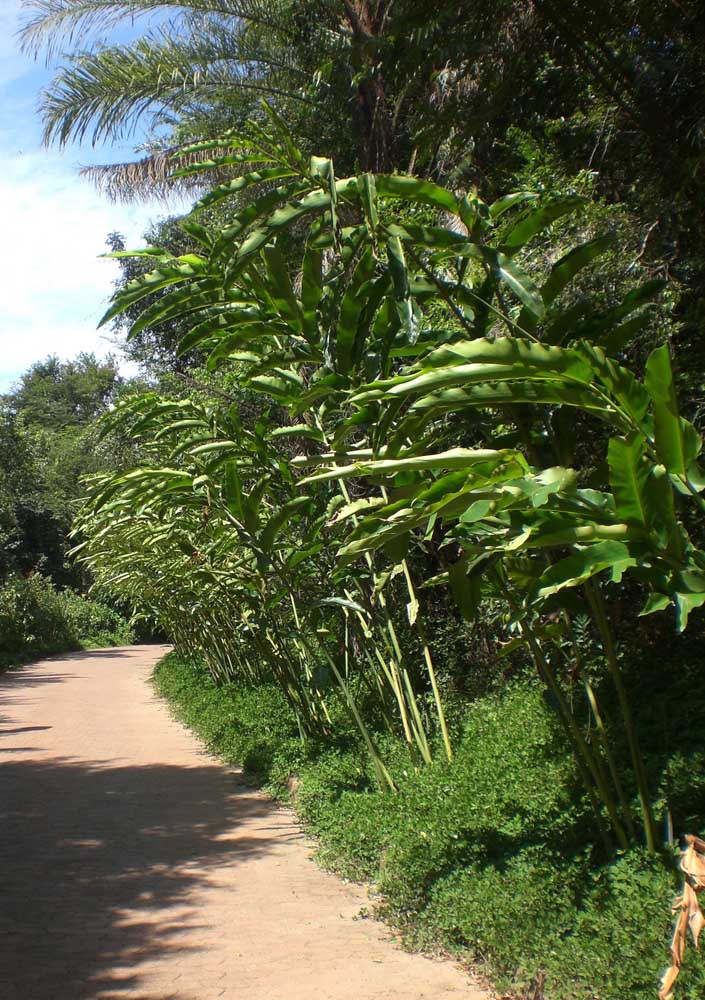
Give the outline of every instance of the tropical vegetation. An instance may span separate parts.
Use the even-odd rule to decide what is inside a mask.
[[[179,350],[201,350],[210,369],[231,365],[238,395],[226,406],[146,395],[130,397],[106,418],[107,429],[125,428],[154,459],[120,476],[96,476],[75,530],[82,538],[74,551],[104,589],[148,608],[185,654],[205,661],[215,681],[251,685],[274,680],[280,685],[303,741],[336,738],[334,699],[345,707],[369,755],[378,787],[392,795],[399,789],[379,741],[379,732],[406,742],[412,768],[454,755],[421,591],[442,586],[468,621],[486,607],[496,618],[497,656],[526,656],[553,702],[592,811],[598,853],[642,845],[654,855],[672,807],[666,799],[657,814],[608,604],[615,591],[643,598],[642,615],[674,608],[679,631],[705,599],[704,556],[687,528],[701,500],[700,436],[679,411],[668,346],[651,351],[641,381],[619,360],[626,343],[649,320],[645,308],[662,287],[656,281],[632,289],[607,311],[563,294],[610,244],[600,237],[558,253],[547,274],[531,266],[530,248],[560,219],[580,209],[580,198],[510,194],[491,205],[410,176],[365,173],[338,179],[331,160],[304,157],[272,110],[273,127],[230,139],[238,157],[269,165],[221,185],[202,199],[197,209],[269,182],[220,232],[211,233],[191,218],[182,224],[203,249],[176,257],[156,247],[143,252],[156,267],[121,288],[104,321],[167,288],[132,322],[133,333],[166,318],[190,323]],[[575,432],[582,420],[592,430],[589,461],[582,461]],[[626,756],[615,750],[614,727],[624,736]]]
[[[129,642],[134,634],[127,624],[128,609],[118,609],[86,595],[90,582],[69,559],[69,533],[82,491],[81,478],[100,469],[119,467],[120,461],[130,464],[135,455],[127,441],[99,441],[95,423],[125,387],[114,358],[103,362],[85,353],[66,363],[53,356],[34,364],[0,400],[0,667],[45,655],[93,645],[113,645]]]
[[[454,735],[454,760],[438,757],[431,766],[409,769],[406,751],[398,740],[384,745],[399,790],[392,796],[375,792],[373,768],[367,765],[354,730],[341,718],[336,741],[300,743],[294,716],[277,685],[216,685],[201,666],[171,655],[157,668],[156,686],[176,712],[224,761],[244,765],[249,781],[262,781],[270,792],[292,803],[318,840],[318,862],[354,880],[373,880],[384,895],[378,911],[400,929],[407,946],[458,954],[490,976],[500,996],[614,1000],[652,998],[665,965],[672,920],[669,905],[677,883],[670,865],[638,846],[602,862],[594,854],[594,831],[587,799],[579,794],[575,767],[554,710],[529,675],[502,678],[501,686],[466,703]],[[660,775],[679,823],[703,822],[703,708],[691,700],[701,668],[693,647],[676,679],[642,669],[635,706],[650,774]],[[702,995],[704,976],[701,955],[688,950],[675,995],[695,1000]],[[691,706],[692,731],[684,731],[680,707],[685,699]]]
[[[80,594],[69,588],[58,590],[50,578],[37,571],[28,576],[13,574],[5,578],[0,588],[0,668],[21,664],[47,655],[89,648],[122,645],[128,645],[134,640],[134,633],[124,616],[103,602]]]
[[[71,481],[60,534],[61,572],[132,616],[170,638],[178,652],[158,669],[157,685],[213,748],[289,797],[320,837],[323,860],[350,875],[378,880],[387,914],[415,943],[444,945],[487,964],[497,983],[521,996],[557,1000],[655,996],[667,956],[679,837],[702,832],[705,819],[699,659],[705,586],[702,449],[703,125],[698,98],[705,80],[701,18],[694,2],[439,4],[437,8],[364,0],[27,0],[26,47],[63,58],[42,102],[47,141],[116,138],[147,122],[143,159],[88,171],[112,198],[198,193],[193,212],[152,227],[149,248],[131,252],[117,232],[108,238],[122,275],[105,319],[146,374],[143,383],[110,389],[82,427],[93,456]],[[19,500],[28,491],[18,470],[0,504],[7,587],[38,564]],[[682,948],[678,934],[660,997],[702,995],[703,969]],[[5,418],[4,454],[28,439],[29,416],[18,418],[10,405]],[[110,43],[104,33],[134,19],[135,39]]]

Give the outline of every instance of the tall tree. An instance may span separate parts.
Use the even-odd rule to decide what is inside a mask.
[[[62,361],[55,355],[33,364],[20,378],[17,386],[6,397],[6,403],[11,410],[21,414],[26,423],[54,430],[84,427],[106,409],[122,381],[115,358],[100,361],[92,354],[83,352],[75,360]]]
[[[46,140],[62,143],[89,135],[94,141],[128,135],[140,119],[153,132],[168,127],[167,146],[178,149],[195,136],[217,136],[256,116],[262,95],[271,100],[299,138],[318,153],[334,154],[342,167],[384,171],[419,159],[419,143],[449,97],[462,92],[462,82],[483,73],[483,83],[505,75],[511,62],[524,66],[518,52],[533,48],[526,3],[507,0],[469,4],[446,0],[432,13],[414,0],[88,0],[22,0],[29,15],[23,36],[26,48],[52,56],[68,42],[63,64],[42,98]],[[153,156],[137,164],[91,172],[112,193],[138,194],[142,183],[163,184],[171,162],[155,139]],[[162,11],[166,18],[132,43],[103,44],[105,29]]]
[[[94,141],[129,133],[141,117],[154,129],[175,126],[176,140],[215,129],[212,135],[257,114],[256,107],[262,95],[276,101],[288,118],[307,122],[311,134],[330,134],[332,126],[339,127],[340,108],[358,136],[358,153],[368,166],[379,166],[386,157],[389,111],[381,83],[367,81],[378,74],[369,40],[384,24],[390,4],[359,0],[343,3],[246,0],[24,0],[30,16],[24,31],[24,45],[36,51],[45,48],[50,56],[66,39],[73,48],[43,98],[46,139],[63,143],[89,134]],[[132,43],[105,45],[99,40],[106,28],[159,10],[170,16]],[[152,183],[155,179],[154,163],[150,161]],[[189,121],[188,135],[179,127]]]
[[[127,443],[115,438],[108,442],[100,442],[94,427],[96,419],[110,408],[126,385],[113,358],[99,361],[94,355],[84,353],[69,362],[51,356],[33,365],[19,380],[17,385],[0,399],[0,574],[14,568],[26,572],[41,567],[59,584],[76,582],[76,571],[67,565],[68,536],[77,501],[83,491],[82,479],[84,475],[127,464],[133,459]]]

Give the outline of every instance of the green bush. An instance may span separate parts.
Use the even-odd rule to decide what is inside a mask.
[[[127,645],[133,641],[133,632],[128,623],[118,612],[101,602],[78,594],[71,590],[63,590],[59,595],[63,615],[72,633],[83,647],[96,646]]]
[[[77,640],[66,618],[61,597],[49,580],[38,573],[26,577],[11,575],[0,589],[0,654],[7,658],[46,653],[77,647]]]
[[[399,788],[396,795],[378,793],[367,757],[352,733],[334,746],[300,742],[293,713],[275,686],[245,689],[215,686],[204,668],[171,655],[161,662],[155,674],[156,685],[182,719],[227,761],[240,764],[277,796],[293,797],[298,813],[318,839],[321,863],[351,878],[372,880],[382,892],[381,914],[402,930],[409,945],[448,948],[470,961],[484,963],[498,987],[518,996],[556,1000],[653,1000],[660,973],[667,964],[671,921],[670,904],[678,886],[673,856],[651,857],[638,848],[605,863],[591,839],[594,825],[559,725],[539,686],[524,679],[466,705],[465,720],[451,765],[438,756],[432,765],[416,771],[400,746],[380,736],[380,748]],[[678,987],[678,1000],[694,1000],[705,995],[705,968],[699,955],[690,951]],[[683,750],[673,743],[673,766],[679,763]]]
[[[125,644],[131,642],[131,631],[126,621],[111,608],[68,590],[59,592],[48,578],[38,573],[25,576],[11,574],[0,587],[0,666],[23,662],[39,656],[73,650],[85,647]]]

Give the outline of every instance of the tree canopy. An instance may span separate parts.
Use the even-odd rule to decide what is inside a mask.
[[[109,444],[100,444],[96,431],[96,420],[113,406],[127,386],[113,357],[101,362],[92,354],[85,353],[67,362],[53,355],[34,364],[0,400],[0,529],[4,534],[0,572],[16,569],[26,572],[41,568],[60,584],[77,580],[76,572],[67,562],[68,534],[83,487],[83,476],[120,464],[128,459],[129,448],[115,439]]]

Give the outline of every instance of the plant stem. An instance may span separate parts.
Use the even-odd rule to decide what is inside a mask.
[[[628,846],[628,841],[617,811],[612,795],[601,771],[574,718],[569,705],[548,661],[544,656],[537,638],[531,626],[522,616],[510,589],[502,578],[499,570],[495,570],[495,575],[514,613],[517,622],[528,647],[533,661],[539,675],[553,695],[558,706],[558,712],[570,741],[573,746],[575,759],[598,822],[598,829],[609,854],[613,850],[607,836],[593,786],[593,780],[609,816],[611,825],[620,847],[626,850]]]
[[[655,853],[657,840],[650,800],[650,796],[644,763],[639,744],[629,699],[625,689],[618,661],[614,642],[602,595],[598,587],[591,581],[587,581],[584,586],[590,607],[601,635],[609,669],[617,693],[626,734],[640,801],[647,849],[651,853]]]
[[[423,655],[433,694],[436,710],[448,761],[454,759],[448,731],[431,652],[427,639],[423,623],[417,613],[417,617],[414,624],[422,645]],[[402,565],[411,603],[417,602],[415,590],[406,559],[403,559]]]
[[[613,783],[615,787],[629,835],[636,840],[636,833],[630,804],[626,796],[614,755],[611,747],[597,699],[593,688],[588,678],[584,677],[583,682],[586,693],[606,757]]]

